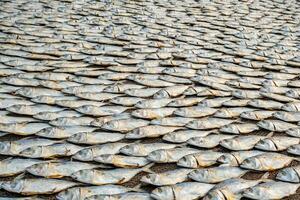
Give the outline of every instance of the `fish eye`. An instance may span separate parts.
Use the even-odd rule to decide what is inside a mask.
[[[163,191],[161,188],[157,188],[157,192],[160,193],[164,192]]]

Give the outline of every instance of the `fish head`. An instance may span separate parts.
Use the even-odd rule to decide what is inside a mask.
[[[77,133],[73,135],[71,135],[68,139],[68,141],[73,142],[83,142],[87,140],[87,133],[81,132],[83,133]]]
[[[176,141],[180,140],[180,139],[177,134],[171,133],[164,135],[162,139],[166,141],[172,142],[176,142]]]
[[[178,160],[177,165],[179,166],[191,168],[197,168],[198,164],[197,165],[197,161],[193,155],[188,155],[186,156],[185,156]]]
[[[114,120],[115,121],[110,121],[105,123],[100,127],[104,129],[111,130],[116,129],[118,126],[118,121]]]
[[[88,170],[82,169],[84,170],[80,170],[75,172],[71,174],[71,177],[76,180],[89,180],[94,177],[93,174],[93,170]]]
[[[255,148],[268,151],[276,151],[277,149],[274,143],[275,142],[271,142],[273,141],[267,138],[265,139],[263,139],[258,142],[255,146]]]
[[[139,101],[134,105],[136,106],[134,107],[141,108],[145,107],[144,103],[145,105],[144,100],[140,101]]]
[[[189,139],[188,139],[187,143],[191,145],[192,145],[199,146],[197,145],[201,146],[206,143],[206,141],[205,137],[193,137]]]
[[[216,111],[214,114],[215,117],[226,118],[231,115],[230,114],[226,109],[222,110],[223,109]]]
[[[217,162],[224,164],[224,165],[235,166],[239,165],[239,164],[236,159],[233,155],[228,153],[229,154],[225,154],[221,156],[217,159]]]
[[[252,112],[242,112],[240,115],[240,117],[247,119],[253,119],[253,120],[257,119],[254,113]]]
[[[115,97],[110,100],[111,103],[120,104],[123,102],[123,99],[119,97]]]
[[[288,130],[285,132],[289,135],[296,137],[300,137],[300,128],[293,128]]]
[[[192,128],[197,128],[198,126],[198,122],[195,120],[191,121],[186,124],[186,127],[190,128],[194,129]]]
[[[7,108],[7,110],[11,112],[24,112],[25,110],[24,111],[24,106],[22,105],[14,105]]]
[[[280,119],[283,119],[285,117],[286,113],[281,111],[280,111],[273,113],[273,117]]]
[[[258,159],[254,157],[252,157],[245,159],[240,165],[240,167],[248,169],[254,169],[252,170],[259,169],[260,169],[261,165],[260,167],[260,163]]]
[[[119,92],[119,88],[118,85],[111,85],[113,86],[108,86],[103,89],[104,92],[108,92],[112,93],[115,92]]]
[[[71,188],[66,190],[65,190],[57,194],[56,197],[57,200],[78,200],[76,199],[80,198],[80,188]]]
[[[136,155],[134,154],[138,153],[139,149],[137,145],[133,144],[134,145],[127,145],[121,148],[120,151],[122,153],[126,155]]]
[[[37,132],[36,135],[41,136],[47,137],[51,136],[54,136],[56,133],[56,129],[58,128],[54,127],[48,127],[44,128]]]
[[[156,162],[154,161],[162,162],[166,160],[167,160],[168,156],[167,157],[167,152],[164,150],[154,150],[156,151],[152,151],[149,155],[148,153],[147,159],[151,160],[149,161],[153,161]]]
[[[96,162],[107,163],[112,163],[114,155],[109,154],[105,154],[103,155],[97,156],[95,159],[98,161]]]
[[[29,173],[36,175],[47,174],[48,168],[50,163],[38,163],[36,164],[35,164],[31,166],[26,169]]]
[[[159,182],[159,176],[156,174],[148,174],[146,175],[141,178],[141,182],[142,182],[150,184],[155,184]]]
[[[273,130],[273,127],[271,123],[265,120],[261,120],[263,121],[260,121],[256,124],[260,127],[268,130]]]
[[[285,94],[286,96],[294,98],[299,98],[299,94],[294,90],[288,90]]]
[[[20,152],[21,155],[26,157],[30,157],[34,158],[39,157],[42,155],[42,146],[36,146],[34,147],[30,147]]]
[[[15,94],[25,96],[31,96],[31,94],[33,90],[32,88],[22,88],[17,90],[16,89]]]
[[[9,152],[10,148],[11,148],[11,144],[7,142],[0,142],[0,153],[5,153]]]
[[[251,199],[261,199],[258,197],[262,197],[266,195],[264,195],[264,190],[260,187],[251,187],[253,188],[248,188],[243,191],[243,196]]]
[[[220,131],[223,132],[228,133],[232,133],[239,134],[239,131],[236,125],[232,124],[227,124],[229,125],[225,125],[220,128]]]
[[[279,171],[276,177],[276,179],[283,181],[289,182],[298,183],[300,182],[300,178],[297,172],[291,167],[290,168],[286,168],[281,170],[282,171]]]
[[[85,161],[89,161],[93,160],[93,153],[92,149],[86,148],[88,149],[84,149],[79,151],[72,156],[72,158],[73,158],[77,160]]]
[[[281,109],[285,111],[289,111],[292,112],[296,110],[297,110],[294,105],[290,104],[286,104],[282,106]]]
[[[239,146],[238,141],[233,138],[229,138],[231,139],[225,139],[220,142],[220,145],[228,149],[231,149],[237,146]]]
[[[1,187],[6,190],[9,191],[17,193],[21,193],[22,192],[25,185],[25,180],[19,179],[15,180],[2,183]]]
[[[287,150],[287,152],[292,154],[299,155],[300,149],[300,145],[292,145],[294,146],[290,146]]]
[[[129,139],[133,139],[143,137],[143,131],[141,129],[137,128],[138,129],[135,129],[130,132],[126,133],[126,134],[125,138]]]
[[[233,91],[232,94],[234,96],[238,98],[245,98],[245,96],[244,92],[240,90],[235,90],[237,91]]]
[[[169,98],[170,97],[167,91],[163,89],[161,90],[160,90],[153,95],[153,98],[158,99],[165,98]]]
[[[207,179],[207,176],[209,176],[209,172],[208,171],[204,169],[199,169],[201,170],[195,170],[189,173],[188,176],[192,179],[198,181],[202,181]]]
[[[92,108],[92,106],[86,105],[76,108],[76,111],[83,113],[86,113],[91,112]]]
[[[204,200],[227,200],[226,196],[221,192],[223,191],[217,190],[213,190],[209,192],[203,199]]]
[[[174,113],[175,115],[184,116],[187,114],[186,111],[186,109],[182,108],[178,108],[178,109],[174,111]]]
[[[192,87],[190,87],[186,89],[183,93],[185,95],[191,95],[196,94],[196,90]]]
[[[151,194],[151,198],[152,197],[155,199],[173,199],[175,198],[174,195],[172,188],[170,186],[167,186],[163,187],[159,187],[153,190]]]

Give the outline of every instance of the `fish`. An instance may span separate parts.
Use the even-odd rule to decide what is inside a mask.
[[[131,107],[129,106],[134,106],[137,102],[145,100],[145,99],[137,97],[116,97],[110,100],[110,102],[114,104],[125,106]]]
[[[81,116],[83,117],[60,117],[50,121],[49,120],[49,124],[55,126],[89,126],[90,124],[94,119],[95,118],[89,117]]]
[[[299,101],[299,100],[283,95],[272,93],[261,93],[261,96],[271,99],[273,99],[273,100],[287,103],[290,102],[295,102]]]
[[[162,88],[142,88],[140,89],[128,89],[124,91],[124,93],[130,96],[137,97],[145,98],[153,96],[153,95],[157,92]]]
[[[130,132],[126,133],[125,138],[130,139],[149,138],[159,137],[166,134],[174,131],[180,129],[180,127],[165,126],[153,125],[150,125],[141,127],[135,129]]]
[[[257,125],[261,128],[271,131],[282,132],[289,130],[287,129],[297,128],[298,126],[291,123],[286,122],[279,120],[263,120],[257,123]]]
[[[24,87],[15,91],[16,96],[17,95],[20,95],[24,97],[30,98],[34,98],[34,97],[46,95],[49,96],[63,96],[63,93],[59,91],[51,89],[42,88],[32,87]]]
[[[293,166],[281,169],[277,174],[276,177],[276,179],[281,181],[295,183],[300,183],[300,167],[298,164],[297,166]]]
[[[300,103],[298,102],[290,102],[292,103],[287,103],[281,107],[282,110],[290,112],[299,112],[300,110]]]
[[[182,85],[177,85],[175,86],[167,87],[163,89],[160,90],[153,95],[154,100],[155,99],[170,98],[181,96],[180,95],[190,86]]]
[[[277,153],[265,153],[263,154],[257,155],[246,159],[241,163],[240,167],[247,169],[250,169],[258,171],[271,171],[283,168],[287,166],[294,160],[298,160],[297,158],[291,157],[283,154]]]
[[[288,146],[287,152],[291,154],[298,155],[300,155],[300,145],[298,144],[294,144],[296,145],[293,145],[289,147]]]
[[[148,172],[150,167],[152,166],[152,163],[141,168],[131,169],[121,168],[105,170],[92,169],[80,170],[70,175],[75,180],[80,182],[85,183],[96,185],[115,184],[121,184],[127,182],[140,172]]]
[[[36,104],[32,105],[16,105],[6,108],[6,110],[11,112],[13,113],[25,115],[35,115],[41,112],[58,112],[64,110],[64,108],[49,105],[39,104]]]
[[[255,146],[259,141],[272,136],[273,133],[268,134],[270,135],[264,136],[254,135],[238,136],[231,138],[225,139],[221,141],[220,140],[220,145],[225,148],[232,150],[238,151],[243,150],[249,150],[255,147]]]
[[[131,114],[133,113],[128,113],[124,112],[126,113],[117,114],[108,116],[105,116],[99,117],[93,120],[90,124],[90,125],[98,127],[100,127],[104,124],[111,121],[115,120],[124,119],[128,119],[132,118]]]
[[[68,94],[72,94],[88,92],[102,92],[105,87],[108,87],[105,85],[80,85],[78,86],[70,86],[63,89],[61,91]]]
[[[0,154],[5,155],[17,155],[23,150],[27,148],[39,145],[50,145],[56,143],[60,141],[46,139],[40,138],[27,137],[22,139],[13,141],[4,141],[0,142]]]
[[[200,150],[192,148],[185,147],[181,147],[179,148],[161,149],[155,150],[151,152],[147,155],[147,159],[153,162],[158,163],[169,163],[178,162],[179,159],[189,154],[200,152]]]
[[[236,107],[247,106],[249,101],[252,101],[249,99],[233,99],[226,101],[221,104],[224,106]]]
[[[75,111],[69,110],[62,110],[64,111],[54,112],[40,112],[32,116],[32,117],[36,119],[49,121],[54,120],[60,117],[80,117],[83,115]]]
[[[101,92],[95,92],[97,93],[89,92],[83,92],[81,93],[75,93],[74,95],[77,97],[88,100],[95,101],[106,101],[116,97],[122,96],[122,94],[117,94]]]
[[[162,98],[160,99],[149,99],[140,101],[136,103],[135,107],[138,108],[143,108],[141,109],[150,108],[159,108],[166,107],[168,103],[169,103],[173,100],[169,98]]]
[[[184,98],[173,100],[169,103],[168,102],[167,106],[172,107],[182,107],[191,106],[195,105],[199,103],[205,99],[205,97],[191,97],[189,98]]]
[[[278,181],[269,181],[271,182],[262,183],[247,189],[243,191],[243,196],[248,198],[260,200],[261,199],[281,199],[290,195],[295,194],[300,185],[298,184],[284,182]]]
[[[96,195],[100,194],[101,195],[107,195],[120,194],[128,192],[133,190],[134,189],[118,185],[113,185],[109,184],[107,185],[97,186],[79,187],[75,187],[69,188],[57,194],[56,197],[59,200],[79,200],[83,199]]]
[[[145,120],[132,118],[127,118],[129,119],[118,119],[107,122],[102,125],[101,128],[107,130],[111,131],[124,132],[132,131],[133,130],[140,127],[146,126],[150,123],[149,122]]]
[[[70,126],[54,127],[50,126],[52,127],[47,127],[42,129],[36,133],[34,134],[36,135],[48,138],[52,138],[59,139],[68,138],[73,135],[78,133],[85,132],[91,132],[97,129],[95,127],[83,126]]]
[[[187,129],[188,130],[180,130],[173,132],[168,133],[163,136],[162,139],[169,142],[176,143],[182,143],[187,141],[191,138],[196,137],[204,137],[214,132],[214,130],[206,131],[191,130]]]
[[[18,117],[7,115],[0,115],[0,120],[2,124],[20,124],[24,123],[25,124],[31,122],[37,122],[38,120],[31,117],[22,117],[18,116]]]
[[[250,123],[233,123],[228,125],[222,126],[219,130],[221,131],[219,132],[234,134],[243,134],[250,133],[254,131],[259,130],[259,128],[256,124]]]
[[[240,99],[257,99],[261,98],[261,95],[259,91],[255,90],[236,90],[232,92],[232,96],[233,96]]]
[[[208,107],[192,106],[190,107],[179,108],[174,111],[174,114],[182,117],[186,117],[197,118],[204,117],[212,115],[217,112],[217,109],[212,108]]]
[[[36,176],[38,176],[48,178],[59,178],[69,176],[73,173],[80,170],[87,169],[100,168],[104,168],[107,166],[103,165],[96,165],[87,163],[71,161],[48,161],[50,162],[45,162],[39,163],[29,166],[25,171]]]
[[[166,117],[172,115],[176,109],[177,108],[172,108],[166,107],[164,108],[146,108],[133,110],[131,113],[131,115],[138,118],[147,119],[154,119]]]
[[[151,192],[151,197],[157,200],[167,200],[182,199],[191,200],[200,198],[205,196],[208,192],[210,190],[214,187],[214,184],[210,184],[194,182],[185,182],[181,183],[175,184],[174,185],[158,187]]]
[[[279,112],[275,112],[273,115],[273,117],[275,117],[277,119],[282,120],[288,122],[298,122],[300,117],[300,112],[293,112],[277,111]]]
[[[188,128],[201,130],[208,129],[214,129],[222,127],[222,126],[230,124],[234,122],[236,120],[227,119],[223,119],[212,117],[208,117],[210,118],[203,118],[191,121],[185,125]]]
[[[82,132],[71,135],[67,140],[69,142],[77,144],[92,144],[92,145],[96,144],[100,144],[110,142],[115,142],[123,139],[124,137],[125,139],[125,135],[120,133],[107,132],[103,132],[97,131],[95,132]]]
[[[228,101],[232,99],[232,97],[220,97],[216,98],[206,99],[202,101],[199,104],[198,102],[198,106],[207,107],[215,108],[216,107],[221,107],[223,103]]]
[[[172,185],[186,181],[188,178],[188,174],[193,170],[189,169],[184,169],[180,168],[182,169],[177,169],[160,173],[151,173],[142,177],[140,181],[144,183],[153,185],[158,186]]]
[[[285,132],[289,135],[295,137],[300,137],[300,128],[290,128],[292,129],[289,129]]]
[[[97,145],[92,146],[84,148],[75,153],[72,157],[72,159],[83,161],[93,161],[95,157],[99,157],[98,156],[107,154],[108,152],[111,154],[117,154],[119,153],[121,148],[125,146],[130,145],[128,143],[116,142],[112,143],[108,143]]]
[[[70,109],[77,108],[83,106],[88,106],[88,105],[92,106],[96,106],[99,107],[105,105],[106,103],[90,100],[73,99],[69,100],[68,99],[64,100],[55,100],[55,104],[63,107],[72,108]]]
[[[214,183],[218,183],[224,181],[228,179],[241,177],[242,176],[248,172],[248,170],[242,169],[238,167],[232,166],[221,166],[217,167],[207,168],[202,169],[198,169],[194,170],[188,174],[188,177],[196,181],[205,183],[209,183],[213,184]]]
[[[225,154],[221,152],[209,151],[202,151],[202,152],[190,154],[185,156],[178,160],[177,165],[183,167],[191,168],[195,168],[208,167],[217,163],[217,159],[223,155]]]
[[[83,114],[88,115],[99,117],[102,116],[116,115],[121,113],[127,110],[128,109],[127,107],[119,106],[101,106],[101,107],[90,105],[85,105],[80,107],[79,107],[75,109],[77,111]]]
[[[208,193],[203,199],[204,200],[211,200],[215,199],[222,200],[231,199],[235,199],[237,200],[242,198],[242,194],[245,189],[252,187],[260,183],[268,180],[261,179],[257,180],[247,180],[239,178],[232,178],[219,183],[210,191]]]
[[[0,161],[0,177],[7,177],[16,175],[24,172],[26,169],[27,168],[35,164],[43,162],[43,161],[35,159],[26,159],[9,157]]]
[[[144,88],[144,86],[137,84],[128,84],[125,83],[121,84],[116,84],[108,86],[102,90],[104,91],[102,92],[113,93],[120,94],[124,93],[125,90],[130,89],[139,89]]]
[[[106,200],[110,199],[121,200],[130,200],[134,199],[143,200],[151,200],[150,194],[145,192],[128,192],[126,193],[110,195],[100,195],[102,194],[92,196],[85,199],[88,200]]]
[[[276,111],[262,110],[253,110],[255,111],[244,112],[240,114],[240,117],[246,119],[254,120],[258,121],[272,117],[273,115]]]
[[[94,158],[94,161],[106,164],[111,164],[117,167],[128,168],[139,168],[144,166],[150,163],[150,161],[143,157],[128,156],[109,154],[103,154],[105,155],[101,155]]]
[[[69,188],[72,187],[79,185],[79,183],[63,180],[55,179],[37,178],[34,178],[30,179],[18,179],[2,183],[1,187],[5,190],[10,192],[17,193],[24,195],[28,195],[47,194],[53,194]],[[44,186],[46,185],[47,187]]]
[[[58,144],[54,144],[42,146],[39,144],[35,146],[26,148],[27,149],[22,150],[19,154],[24,157],[33,158],[48,158],[60,156],[69,156],[73,155],[77,152],[83,149],[83,147],[75,145],[68,143],[56,143]]]
[[[211,134],[203,137],[195,137],[191,138],[186,142],[190,145],[203,148],[211,148],[215,147],[219,145],[221,141],[235,137],[236,136],[231,135],[215,134]]]
[[[230,153],[226,153],[220,156],[217,160],[218,163],[222,163],[221,167],[222,166],[238,166],[247,158],[248,158],[265,153],[266,152],[255,150],[252,150],[248,151],[235,151]]]
[[[255,146],[255,148],[266,151],[282,151],[288,149],[290,146],[295,145],[300,143],[300,138],[289,137],[285,136],[273,136],[275,137],[266,138],[259,141]]]
[[[51,126],[46,123],[30,122],[29,123],[23,122],[25,123],[20,123],[4,124],[0,124],[0,131],[11,133],[13,134],[26,136],[35,134],[36,133],[42,129],[46,128]]]
[[[255,109],[247,107],[232,107],[228,108],[222,108],[216,111],[213,116],[215,117],[224,118],[229,118],[227,119],[239,117],[241,113],[246,112],[251,112],[255,110]]]
[[[30,101],[23,99],[18,98],[14,99],[8,98],[0,98],[0,109],[4,109],[8,108],[12,106],[21,105],[33,105],[34,103]]]
[[[196,86],[190,86],[190,87],[186,89],[183,93],[185,95],[194,95],[204,90],[208,89],[208,87]]]
[[[135,143],[126,145],[120,149],[120,152],[126,155],[131,156],[139,156],[143,157],[146,156],[152,152],[156,150],[168,149],[172,149],[178,146],[174,144],[162,143],[156,142],[158,143]]]
[[[280,108],[284,105],[281,103],[276,101],[268,100],[254,99],[250,101],[249,100],[248,105],[252,106],[256,108],[260,108],[270,110],[275,110],[282,109]]]

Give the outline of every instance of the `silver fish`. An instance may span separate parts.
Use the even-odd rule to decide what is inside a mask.
[[[188,173],[189,173],[193,170],[189,169],[176,169],[170,171],[159,173],[151,173],[142,177],[141,180],[141,182],[157,186],[172,185],[174,184],[183,182],[188,179]]]
[[[123,139],[124,137],[125,139],[125,135],[120,133],[106,132],[101,132],[98,131],[94,132],[82,132],[71,135],[67,140],[67,141],[78,144],[99,144],[111,142],[115,142]]]
[[[209,118],[204,118],[195,120],[188,123],[186,125],[187,128],[203,130],[204,129],[212,129],[219,128],[225,125],[227,125],[234,122],[234,120],[224,119],[217,118],[211,117]]]
[[[202,152],[190,154],[185,156],[178,160],[177,165],[180,166],[190,168],[196,168],[207,167],[213,165],[217,163],[217,159],[221,156],[225,154],[221,152],[209,151],[202,151]]]
[[[188,176],[192,179],[199,182],[210,183],[218,183],[224,181],[228,179],[241,177],[242,176],[249,171],[247,170],[245,170],[238,167],[226,166],[219,166],[221,167],[217,167],[202,169],[197,169],[191,172]]]
[[[262,150],[269,151],[281,151],[285,150],[290,147],[290,146],[295,145],[300,143],[300,139],[298,138],[282,136],[273,136],[275,137],[266,138],[259,141],[255,146],[255,148]]]
[[[142,167],[150,163],[150,161],[143,157],[125,156],[121,155],[105,154],[103,155],[101,155],[94,158],[95,161],[98,162],[106,164],[111,164],[117,167],[128,168],[137,168]]]
[[[141,127],[135,129],[130,132],[126,133],[125,138],[130,139],[148,138],[159,137],[166,134],[174,131],[180,129],[180,127],[163,126],[155,125],[150,125]]]
[[[191,138],[196,137],[204,137],[214,132],[214,130],[207,131],[191,130],[181,130],[173,132],[164,135],[162,139],[169,142],[176,143],[182,143],[187,141]]]
[[[103,129],[113,131],[123,132],[127,132],[132,130],[136,128],[145,126],[149,124],[149,122],[145,120],[139,119],[130,118],[128,119],[120,119],[114,120],[107,122],[100,127]]]
[[[298,144],[290,146],[287,150],[287,152],[295,155],[300,155],[300,145]]]
[[[289,129],[293,128],[297,128],[298,126],[291,123],[289,123],[279,120],[265,120],[258,122],[257,125],[262,128],[270,131],[283,132],[288,130]]]
[[[79,185],[79,183],[64,180],[52,179],[39,178],[37,179],[19,179],[2,183],[2,188],[7,191],[8,191],[25,195],[46,194],[51,194],[59,192],[68,188],[73,187],[77,185]],[[44,186],[47,185],[47,187]]]
[[[261,199],[281,199],[296,193],[297,190],[300,186],[299,184],[297,184],[282,182],[271,181],[271,182],[262,183],[248,189],[247,189],[243,192],[243,196],[248,198],[260,200]]]
[[[130,192],[126,193],[110,195],[100,195],[102,194],[92,196],[85,199],[88,200],[108,200],[112,199],[117,200],[131,200],[135,199],[142,200],[151,200],[150,194],[145,192]]]
[[[259,130],[259,128],[256,124],[250,123],[234,123],[227,125],[223,126],[220,128],[220,132],[235,134],[242,134],[249,133],[254,131]]]
[[[146,108],[142,109],[137,109],[131,112],[131,115],[138,118],[149,119],[153,119],[166,117],[172,115],[176,108]]]
[[[193,106],[191,107],[179,108],[173,112],[175,113],[173,114],[183,117],[203,117],[213,115],[216,111],[217,113],[217,109],[212,108],[208,107]]]
[[[230,153],[226,153],[220,156],[217,160],[217,162],[222,163],[222,166],[239,166],[245,159],[258,155],[265,153],[266,152],[261,151],[253,150],[249,151],[237,151]]]
[[[208,191],[214,187],[214,185],[212,184],[201,183],[195,182],[182,182],[184,183],[180,183],[168,186],[159,187],[153,190],[151,194],[151,197],[157,200],[167,200],[182,199],[191,200],[200,198],[206,195]]]
[[[68,138],[73,135],[78,133],[85,132],[91,132],[95,130],[96,129],[95,127],[83,126],[65,126],[63,127],[47,127],[42,129],[36,133],[34,134],[36,135],[48,138],[58,138],[56,139],[63,138]]]
[[[126,155],[133,156],[146,156],[152,152],[153,151],[163,149],[171,149],[176,147],[177,146],[173,144],[163,143],[148,143],[144,144],[142,143],[138,143],[136,144],[130,144],[125,146],[120,149],[120,152]]]
[[[204,148],[212,148],[218,146],[220,142],[226,139],[229,139],[234,137],[235,136],[231,135],[215,134],[211,134],[203,137],[197,137],[191,138],[186,142],[189,144],[193,146]]]

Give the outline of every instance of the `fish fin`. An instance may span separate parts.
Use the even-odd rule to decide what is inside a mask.
[[[267,137],[272,137],[274,134],[274,132],[271,132],[267,134]]]
[[[271,173],[267,172],[263,174],[261,178],[260,177],[261,182],[266,182],[275,181],[273,180],[268,178],[270,174]]]
[[[189,144],[186,143],[184,143],[176,145],[176,148],[185,147]]]
[[[13,179],[15,182],[15,180],[19,180],[25,177],[25,172],[24,172],[20,174]]]
[[[150,173],[154,173],[153,172],[150,168],[155,164],[153,163],[151,163],[141,168],[142,170],[142,171]]]
[[[300,162],[300,158],[296,157],[292,157],[294,160]]]
[[[145,192],[144,188],[143,190],[142,188],[141,190],[142,184],[140,183],[138,184],[132,188],[131,189],[132,191],[137,192]]]

